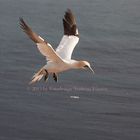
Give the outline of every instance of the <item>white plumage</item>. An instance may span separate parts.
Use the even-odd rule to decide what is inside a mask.
[[[69,36],[64,35],[61,40],[59,45],[56,50],[57,53],[62,59],[69,60],[71,59],[72,53],[75,47],[79,40],[79,38],[78,37],[73,35]]]
[[[52,46],[46,41],[41,37],[39,36],[34,32],[31,29],[25,22],[21,17],[20,19],[20,23],[21,27],[26,34],[37,44],[37,47],[41,54],[46,57],[47,63],[47,64],[42,67],[33,77],[32,81],[30,82],[31,84],[36,82],[42,79],[43,75],[46,82],[49,74],[52,74],[55,81],[59,80],[57,74],[64,71],[71,69],[84,69],[88,68],[93,72],[94,72],[91,67],[89,63],[86,61],[81,61],[73,60],[71,59],[73,51],[79,40],[79,36],[78,29],[77,27],[75,18],[71,10],[69,8],[65,13],[63,20],[64,34],[56,50],[54,50]]]

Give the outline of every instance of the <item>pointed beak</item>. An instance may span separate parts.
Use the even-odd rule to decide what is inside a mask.
[[[95,73],[93,69],[90,67],[92,66],[86,66],[82,69],[88,70],[88,68],[91,72],[92,71],[93,75]]]
[[[93,73],[94,74],[95,73],[93,69],[90,67],[89,68]]]

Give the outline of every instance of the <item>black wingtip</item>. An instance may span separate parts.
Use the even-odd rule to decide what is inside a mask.
[[[19,21],[20,25],[21,23],[25,23],[23,17],[19,17]]]
[[[66,12],[65,10],[65,16],[64,14],[65,19],[68,15],[73,15],[73,13],[71,9],[67,8]]]
[[[23,19],[23,17],[19,17],[19,21],[22,21]]]
[[[77,30],[76,20],[74,15],[71,9],[67,8],[67,9],[64,15],[63,22],[64,31],[64,35],[69,35],[67,36],[73,35],[79,37],[78,28]]]
[[[19,23],[21,28],[23,29],[23,27],[25,24],[25,23],[22,17],[19,17]]]
[[[72,10],[69,8],[67,8],[66,12],[68,13],[72,13]]]
[[[26,31],[30,30],[29,26],[27,25],[22,17],[19,17],[19,21],[20,27],[23,31],[24,32],[28,32]]]

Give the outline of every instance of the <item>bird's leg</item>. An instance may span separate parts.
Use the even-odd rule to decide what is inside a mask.
[[[44,68],[45,73],[44,77],[44,81],[47,81],[48,80],[48,76],[49,74],[47,70],[45,69]]]
[[[58,75],[55,73],[53,73],[53,78],[55,82],[58,82]]]

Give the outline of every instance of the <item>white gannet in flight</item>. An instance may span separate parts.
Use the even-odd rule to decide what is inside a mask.
[[[32,40],[36,43],[38,50],[39,48],[40,53],[46,57],[47,62],[45,66],[44,66],[34,75],[30,84],[34,83],[42,79],[43,75],[44,76],[44,80],[47,81],[49,73],[53,75],[53,79],[57,82],[58,78],[58,73],[72,69],[89,69],[94,73],[93,69],[91,67],[89,62],[85,61],[79,61],[71,59],[72,53],[75,47],[79,40],[79,35],[77,27],[75,18],[71,10],[69,8],[65,13],[63,20],[64,34],[60,42],[60,43],[56,49],[55,51],[50,44],[45,40],[39,36],[34,32],[32,30],[25,22],[23,19],[24,18],[19,18],[20,26],[23,30],[30,38]]]

